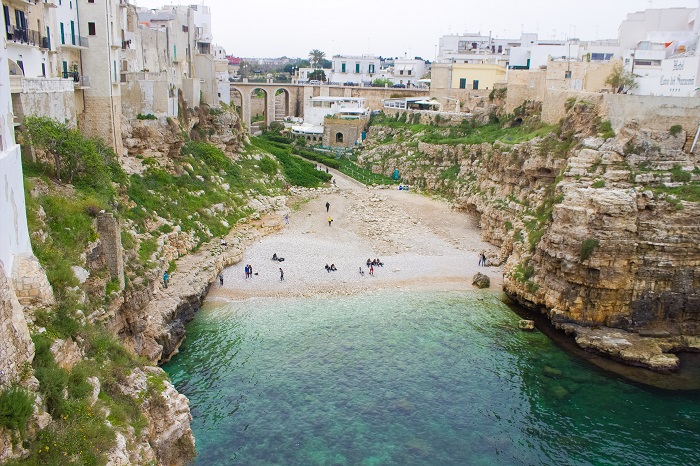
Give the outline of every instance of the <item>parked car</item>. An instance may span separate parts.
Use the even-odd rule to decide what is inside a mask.
[[[311,80],[307,83],[310,85],[320,85],[322,84],[320,80]]]
[[[394,88],[406,88],[406,85],[404,84],[398,83],[391,86]]]
[[[346,82],[342,85],[347,86],[356,86],[357,84],[353,82]]]

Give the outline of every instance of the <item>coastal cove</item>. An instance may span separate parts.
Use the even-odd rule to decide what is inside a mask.
[[[500,292],[500,267],[478,267],[478,253],[494,251],[479,238],[479,227],[470,215],[451,210],[448,204],[419,194],[366,188],[334,173],[338,186],[304,194],[289,219],[263,236],[252,237],[233,265],[223,270],[224,285],[211,284],[203,307],[196,313],[178,353],[164,366],[179,391],[190,399],[198,453],[196,464],[268,464],[291,463],[322,464],[461,464],[468,462],[545,463],[613,461],[617,463],[696,464],[700,409],[695,392],[671,392],[633,383],[624,378],[654,385],[645,369],[626,366],[579,349],[570,337],[550,327],[548,321],[516,307]],[[471,276],[479,270],[491,277],[491,290],[479,291],[470,286]],[[527,333],[517,330],[519,315],[538,320],[538,331]],[[377,256],[385,263],[370,277],[363,262]],[[251,263],[255,275],[246,279],[243,267]],[[679,374],[660,374],[658,380],[675,380]],[[325,262],[336,264],[338,272],[325,272]],[[273,253],[285,258],[284,262],[271,261]],[[284,267],[285,281],[279,279],[278,268]],[[333,226],[325,221],[332,214]]]

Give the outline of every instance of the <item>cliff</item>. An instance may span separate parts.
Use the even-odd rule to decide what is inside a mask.
[[[375,126],[370,129],[370,149],[362,153],[360,162],[388,175],[396,168],[400,168],[402,181],[451,197],[456,208],[478,213],[485,239],[501,248],[500,256],[489,259],[505,263],[504,290],[521,304],[547,313],[555,325],[575,334],[580,345],[628,362],[660,369],[674,369],[679,362],[669,351],[700,349],[700,226],[697,221],[700,210],[700,172],[698,157],[685,151],[686,134],[682,131],[650,131],[630,126],[607,140],[599,136],[596,109],[585,103],[573,104],[563,124],[550,133],[522,143],[426,144],[424,134],[408,134],[405,129]],[[594,330],[604,326],[617,336],[608,339]],[[380,144],[397,138],[404,142]]]

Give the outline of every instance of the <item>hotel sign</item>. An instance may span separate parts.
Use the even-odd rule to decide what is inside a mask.
[[[697,77],[700,66],[700,57],[696,56],[688,57],[668,59],[662,61],[661,73],[658,84],[661,92],[659,94],[664,95],[687,96],[694,95],[696,87]]]

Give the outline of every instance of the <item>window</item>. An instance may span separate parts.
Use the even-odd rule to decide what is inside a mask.
[[[184,25],[182,27],[182,31],[184,32],[188,32],[188,26]]]
[[[568,71],[565,71],[565,79],[571,79],[572,73],[570,70],[566,70]]]
[[[474,90],[478,90],[479,88],[479,81],[477,80],[473,80],[473,88]]]
[[[342,143],[343,141],[343,134],[340,132],[339,131],[336,135],[336,139],[335,137],[336,142]]]
[[[360,63],[356,63],[355,66],[355,73],[360,73]]]
[[[41,66],[41,75],[42,77],[46,77],[46,67],[45,63],[42,63]]]
[[[403,75],[404,74],[404,70],[400,70],[400,75]]]
[[[60,32],[61,44],[65,45],[65,37],[64,28],[64,24],[61,22],[59,26],[60,26]]]
[[[341,64],[341,72],[344,73],[346,72],[346,63],[344,62],[342,63]]]
[[[71,33],[71,43],[72,45],[76,45],[75,25],[74,21],[71,21],[70,25]]]
[[[407,70],[407,75],[411,76],[410,75],[412,74],[412,70],[408,69],[410,70]]]
[[[462,89],[466,89],[466,78],[460,78],[459,84],[459,88]]]
[[[96,1],[92,0],[88,0],[88,3],[93,3]]]
[[[375,71],[375,66],[374,64],[370,64],[369,67],[369,73],[374,73]]]
[[[88,34],[91,36],[95,36],[96,34],[96,24],[93,22],[88,22]]]

